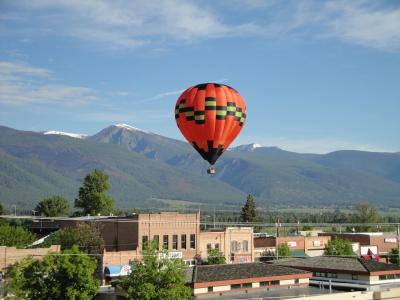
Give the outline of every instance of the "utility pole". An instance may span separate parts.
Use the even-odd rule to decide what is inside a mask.
[[[400,265],[400,223],[398,223],[397,226],[397,242],[398,258],[398,265]]]
[[[10,206],[14,208],[14,216],[16,216],[17,215],[16,210],[16,205],[14,205]]]
[[[214,206],[213,213],[213,228],[215,229],[216,222],[215,217],[215,208]]]

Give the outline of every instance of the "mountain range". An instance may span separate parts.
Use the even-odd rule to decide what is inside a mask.
[[[242,145],[225,152],[216,165],[217,173],[211,177],[204,172],[209,165],[202,160],[194,149],[186,143],[124,124],[111,125],[92,136],[55,131],[41,132],[20,131],[0,125],[0,200],[4,206],[16,205],[20,208],[31,209],[44,197],[55,194],[62,194],[72,202],[76,195],[85,175],[94,169],[104,170],[110,177],[110,193],[119,208],[148,207],[167,207],[171,205],[180,205],[185,207],[210,206],[242,206],[247,193],[254,195],[259,206],[304,206],[347,207],[356,202],[367,200],[383,207],[400,207],[400,153],[383,153],[356,151],[338,151],[326,154],[304,154],[286,151],[276,147],[263,147],[257,144]]]

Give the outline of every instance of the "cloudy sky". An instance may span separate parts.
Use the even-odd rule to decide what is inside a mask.
[[[26,0],[15,1],[1,0],[0,6],[0,124],[18,129],[38,131],[53,130],[92,134],[111,124],[125,123],[174,138],[182,139],[175,123],[173,111],[176,100],[182,90],[194,84],[205,82],[221,82],[235,87],[246,99],[248,110],[247,123],[235,145],[256,142],[266,146],[276,146],[293,151],[322,153],[340,149],[358,149],[374,151],[400,151],[400,1],[388,1],[251,0],[185,1],[170,0],[160,1],[134,1]]]

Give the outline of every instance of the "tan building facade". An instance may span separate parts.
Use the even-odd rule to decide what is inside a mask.
[[[158,245],[158,249],[164,249],[168,251],[168,255],[172,258],[180,258],[186,263],[190,263],[195,257],[198,252],[199,239],[200,235],[200,214],[159,213],[161,214],[139,214],[137,219],[138,221],[138,246],[137,250],[139,250],[138,258],[141,259],[140,253],[145,245],[152,241]]]
[[[36,259],[40,259],[44,256],[50,253],[60,253],[60,245],[53,245],[52,247],[46,248],[21,249],[16,249],[18,248],[12,247],[0,246],[0,270],[2,271],[9,267],[17,262],[19,262],[25,258],[31,256]]]
[[[254,262],[253,227],[228,227],[221,230],[204,231],[200,232],[199,251],[198,253],[203,260],[207,260],[208,249],[217,249],[224,254],[227,263],[247,263]]]

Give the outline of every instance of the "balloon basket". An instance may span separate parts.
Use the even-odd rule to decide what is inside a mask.
[[[211,167],[208,168],[207,171],[208,174],[215,174],[215,168],[211,166]]]

